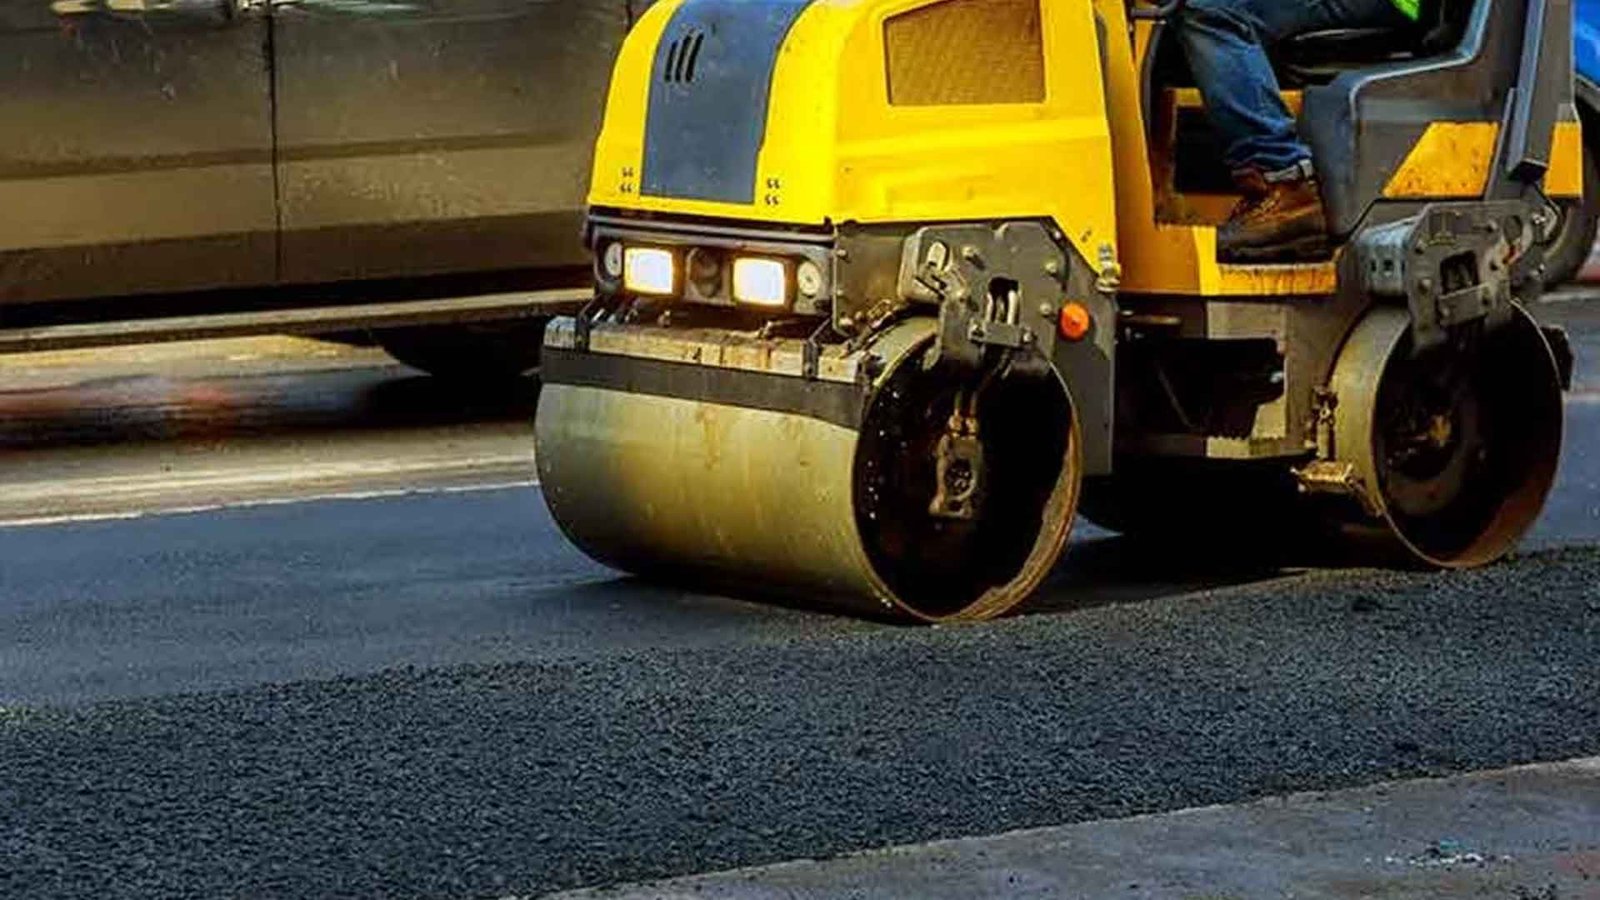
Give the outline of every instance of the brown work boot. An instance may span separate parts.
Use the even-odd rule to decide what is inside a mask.
[[[1288,169],[1268,174],[1255,169],[1246,169],[1235,173],[1235,180],[1244,196],[1217,232],[1218,259],[1223,262],[1280,263],[1325,259],[1329,253],[1326,218],[1316,180],[1308,162]]]

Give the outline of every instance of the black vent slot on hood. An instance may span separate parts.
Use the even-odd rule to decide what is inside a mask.
[[[671,83],[691,83],[694,79],[697,61],[704,41],[704,33],[696,29],[669,44],[669,52],[663,74],[664,81]]]

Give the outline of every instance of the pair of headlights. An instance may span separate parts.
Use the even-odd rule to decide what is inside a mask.
[[[687,257],[687,272],[679,271],[685,264],[678,252],[657,247],[636,247],[613,243],[604,248],[602,263],[608,276],[621,279],[624,289],[631,293],[650,296],[672,296],[677,294],[684,277],[694,280],[701,293],[710,296],[720,290],[724,257],[711,255],[701,251],[691,251]],[[735,302],[770,307],[790,306],[793,289],[808,298],[814,298],[823,286],[821,269],[811,260],[802,260],[797,265],[788,260],[761,256],[735,256],[731,258],[730,289]]]

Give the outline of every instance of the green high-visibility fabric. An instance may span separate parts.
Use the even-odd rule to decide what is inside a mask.
[[[1410,20],[1415,21],[1419,18],[1420,10],[1421,0],[1391,0],[1397,9]]]

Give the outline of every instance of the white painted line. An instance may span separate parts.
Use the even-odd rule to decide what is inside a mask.
[[[153,508],[128,511],[74,514],[0,519],[0,530],[66,524],[130,520],[211,512],[220,510],[282,506],[325,501],[352,501],[426,495],[460,494],[497,491],[539,486],[537,479],[468,485],[411,487],[362,491],[334,492],[286,497],[246,499],[212,504]]]
[[[441,475],[508,466],[535,466],[534,454],[530,452],[466,458],[429,459],[381,462],[362,460],[251,471],[221,470],[192,473],[160,473],[147,475],[109,476],[0,484],[0,494],[7,504],[30,505],[83,497],[99,499],[133,496],[158,492],[169,494],[201,490],[289,487],[331,480],[359,478],[367,480],[416,474]]]

